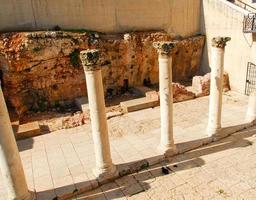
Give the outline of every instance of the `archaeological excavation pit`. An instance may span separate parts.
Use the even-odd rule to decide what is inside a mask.
[[[88,32],[48,31],[46,32],[34,32],[4,33],[0,35],[1,63],[2,81],[4,94],[9,106],[10,110],[16,114],[14,121],[19,120],[19,124],[24,124],[39,120],[40,127],[45,131],[52,131],[61,128],[65,128],[72,127],[86,123],[88,116],[88,105],[86,85],[83,69],[79,56],[79,52],[84,49],[91,48],[100,48],[102,51],[102,72],[107,111],[110,117],[121,114],[124,112],[133,111],[150,107],[159,106],[158,88],[159,76],[157,54],[152,45],[154,41],[169,40],[175,39],[179,41],[178,45],[173,54],[173,81],[175,82],[173,86],[177,94],[174,98],[180,101],[195,98],[195,94],[179,83],[188,83],[191,85],[193,77],[199,74],[200,63],[205,40],[204,36],[197,36],[186,38],[172,38],[166,33],[161,31],[133,32],[122,34],[106,34],[95,32]],[[60,117],[59,122],[55,123],[54,120]],[[132,107],[127,109],[127,104]],[[72,121],[70,126],[69,120]],[[135,100],[135,102],[129,100]]]
[[[40,0],[27,1],[13,0],[0,2],[0,200],[24,199],[29,200],[100,199],[108,200],[117,199],[205,199],[254,199],[256,192],[253,184],[255,172],[255,153],[256,97],[255,89],[256,43],[256,14],[255,0],[150,0],[108,1],[102,0],[92,1],[84,0],[74,1]]]

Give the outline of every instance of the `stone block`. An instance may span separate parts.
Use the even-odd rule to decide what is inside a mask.
[[[196,92],[196,96],[206,96],[210,94],[210,83],[211,75],[212,74],[208,73],[203,76],[197,76],[193,77],[192,83],[192,87],[195,92]],[[226,92],[230,90],[229,79],[228,73],[224,72],[223,77],[223,91]]]
[[[147,98],[158,100],[161,99],[159,97],[159,93],[156,91],[152,90],[152,91],[145,92],[147,93],[145,94]]]
[[[17,131],[15,134],[17,140],[18,139],[23,139],[36,136],[40,135],[41,133],[40,127],[38,122],[36,121],[37,122],[32,122],[24,124],[18,126]]]
[[[192,89],[196,91],[196,95],[199,96],[205,96],[209,95],[210,91],[210,73],[205,74],[207,75],[201,76],[197,76],[193,77],[192,84]]]
[[[147,160],[138,160],[140,161],[131,162],[133,163],[129,164],[129,169],[130,167],[131,173],[132,173],[147,169],[149,166],[149,164]]]
[[[126,101],[120,103],[121,106],[125,113],[126,112],[131,112],[154,107],[159,106],[159,101],[155,99],[152,99],[145,97],[136,99],[132,100]]]
[[[83,112],[88,112],[89,110],[89,108],[88,97],[79,97],[75,99],[75,103],[78,108]]]

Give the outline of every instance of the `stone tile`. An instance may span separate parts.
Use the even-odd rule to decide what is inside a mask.
[[[72,178],[71,176],[64,176],[62,177],[61,177],[57,179],[53,179],[53,180],[55,191],[58,197],[59,196],[60,196],[71,193],[76,189]]]
[[[37,196],[36,194],[37,200],[48,200],[52,199],[56,197],[56,194],[54,190],[46,190],[48,191],[37,192]]]
[[[54,179],[57,179],[62,177],[69,176],[70,174],[70,172],[68,168],[60,168],[59,167],[51,169],[51,174]]]
[[[130,197],[134,195],[142,192],[145,191],[143,187],[137,182],[133,176],[127,176],[120,178],[115,181],[119,187],[120,187],[122,191],[126,196]]]
[[[101,187],[101,188],[104,193],[105,197],[109,200],[115,199],[119,200],[123,200],[127,199],[122,191],[119,187],[118,185],[113,182],[106,184],[102,186]]]
[[[78,196],[77,199],[78,200],[107,200],[104,194],[101,189],[97,189],[89,192],[87,192]]]
[[[88,174],[79,174],[81,175],[72,176],[75,186],[78,189],[85,189],[90,190],[92,188],[92,184],[87,175]]]
[[[82,164],[78,164],[80,165],[74,165],[76,166],[69,167],[70,174],[73,176],[77,176],[85,173],[85,172],[84,168]]]
[[[52,190],[54,188],[53,183],[52,177],[47,175],[47,176],[36,177],[34,180],[35,188],[37,192],[41,192],[49,190]]]

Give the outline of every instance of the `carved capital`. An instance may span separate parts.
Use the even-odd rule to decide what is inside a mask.
[[[160,42],[155,42],[153,43],[153,47],[157,49],[158,53],[161,55],[165,55],[170,56],[171,54],[172,49],[174,49],[176,47],[177,41],[164,41]]]
[[[85,50],[80,52],[80,58],[82,62],[82,64],[85,70],[88,71],[92,71],[99,70],[100,68],[100,51],[96,49],[88,49],[90,50]]]
[[[212,40],[212,47],[220,48],[224,49],[222,48],[225,48],[227,42],[231,40],[231,38],[229,37],[214,37]]]

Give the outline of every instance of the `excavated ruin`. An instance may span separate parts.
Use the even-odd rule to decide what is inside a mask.
[[[125,91],[131,87],[145,85],[151,85],[159,83],[157,53],[151,44],[156,41],[163,41],[176,39],[178,38],[171,38],[166,32],[134,32],[130,33],[109,35],[93,32],[77,32],[49,31],[47,32],[32,32],[6,33],[0,34],[0,65],[2,85],[7,102],[14,107],[19,116],[29,111],[43,111],[57,107],[72,104],[77,97],[86,96],[86,86],[84,72],[79,57],[79,52],[84,49],[97,48],[101,50],[104,59],[102,71],[105,94],[116,96]],[[173,81],[176,82],[191,80],[198,72],[204,43],[204,36],[197,36],[189,38],[179,38],[178,46],[173,55]]]

